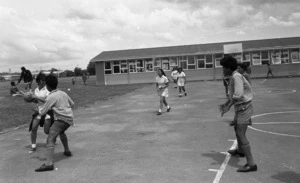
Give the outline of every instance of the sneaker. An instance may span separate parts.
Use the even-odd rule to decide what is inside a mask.
[[[237,172],[246,172],[257,171],[257,165],[250,166],[247,164],[242,167],[238,169],[237,168]]]
[[[47,165],[43,164],[41,167],[35,170],[37,172],[52,171],[54,170],[54,165]]]
[[[72,153],[70,151],[66,151],[62,154],[69,157],[73,156],[72,155]]]
[[[35,148],[31,147],[29,151],[29,153],[32,153],[36,151],[36,146]]]
[[[161,115],[162,113],[163,112],[158,112],[157,115]]]
[[[181,93],[179,96],[180,97],[182,97]]]
[[[167,112],[170,112],[171,108],[170,106],[167,110]]]

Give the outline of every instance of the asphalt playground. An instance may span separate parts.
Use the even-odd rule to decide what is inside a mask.
[[[63,150],[61,142],[57,144],[55,151],[55,171],[38,173],[33,170],[45,162],[45,147],[46,135],[39,129],[37,141],[39,146],[36,152],[29,154],[28,150],[30,146],[30,135],[26,126],[22,127],[0,134],[0,182],[6,183],[25,182],[45,182],[130,183],[300,183],[300,78],[276,78],[274,79],[256,79],[252,80],[254,95],[253,103],[255,112],[253,119],[253,124],[247,132],[247,136],[250,142],[254,159],[258,166],[258,172],[242,173],[237,173],[236,169],[246,164],[245,158],[232,157],[225,152],[236,145],[234,130],[228,124],[233,118],[233,109],[221,118],[218,108],[219,105],[225,102],[225,93],[222,81],[211,81],[189,82],[186,86],[188,96],[179,98],[177,89],[170,84],[168,101],[172,109],[169,113],[165,112],[160,116],[156,115],[159,104],[159,99],[155,91],[155,86],[141,88],[125,95],[98,102],[93,106],[81,108],[74,111],[75,119],[75,125],[67,131],[70,147],[73,153],[73,157],[66,157],[62,154]]]

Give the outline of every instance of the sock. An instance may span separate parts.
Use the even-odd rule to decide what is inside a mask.
[[[162,112],[162,109],[157,110],[160,112]]]
[[[168,109],[171,107],[168,105],[167,108]]]
[[[36,148],[36,144],[32,144],[31,146],[32,148]]]

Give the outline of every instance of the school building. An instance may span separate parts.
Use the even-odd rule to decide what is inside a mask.
[[[131,84],[132,83],[151,83],[155,82],[156,72],[158,68],[162,68],[166,73],[169,78],[173,67],[181,67],[186,74],[188,81],[197,80],[211,80],[222,79],[222,68],[219,63],[224,54],[224,47],[232,45],[240,45],[243,51],[230,52],[239,62],[244,62],[250,64],[252,72],[251,78],[266,77],[267,71],[266,63],[270,63],[272,69],[275,76],[300,76],[300,37],[291,37],[287,38],[281,38],[228,42],[176,46],[148,48],[110,51],[104,51],[92,59],[91,62],[95,62],[97,83],[99,85]]]

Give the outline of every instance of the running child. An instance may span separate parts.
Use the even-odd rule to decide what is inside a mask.
[[[73,113],[72,108],[74,107],[74,103],[68,95],[64,92],[58,89],[57,90],[58,81],[57,77],[51,74],[47,75],[45,80],[47,89],[51,92],[46,99],[46,103],[38,111],[40,115],[44,115],[52,108],[54,115],[54,122],[50,129],[47,139],[47,152],[46,154],[47,158],[46,163],[39,168],[35,170],[37,172],[50,171],[54,170],[54,162],[53,162],[56,138],[59,136],[64,147],[64,156],[72,156],[71,152],[68,145],[68,140],[65,132],[73,123]]]
[[[178,70],[177,79],[178,77],[177,84],[179,88],[179,97],[182,97],[181,90],[184,90],[182,91],[186,94],[184,95],[187,96],[186,89],[185,91],[186,76],[181,67],[179,67]]]
[[[247,80],[237,71],[237,66],[238,68],[237,62],[235,58],[231,56],[227,56],[221,59],[220,63],[223,67],[223,71],[224,75],[230,75],[229,88],[229,98],[226,103],[219,106],[220,111],[222,116],[229,111],[232,106],[234,106],[235,115],[234,119],[235,121],[234,128],[238,144],[237,149],[227,151],[233,156],[238,156],[242,157],[246,156],[247,162],[243,167],[237,169],[237,172],[246,172],[257,171],[257,167],[252,156],[250,144],[246,136],[247,127],[251,124],[251,116],[253,113],[253,108],[252,103],[253,95],[251,86]]]
[[[162,113],[163,105],[164,103],[166,107],[167,105],[167,112],[170,112],[171,108],[168,104],[166,100],[166,97],[168,97],[168,89],[169,83],[168,78],[167,78],[163,69],[158,69],[157,74],[159,75],[156,78],[156,89],[160,98],[160,107],[158,111],[157,115],[161,115]]]
[[[31,148],[29,152],[30,153],[35,152],[37,147],[36,148],[37,131],[39,126],[44,127],[44,131],[47,135],[48,134],[50,129],[51,123],[51,119],[49,114],[41,115],[39,113],[35,112],[32,116],[32,120],[29,127],[29,131],[31,131]],[[38,109],[41,109],[45,102],[46,98],[50,93],[47,89],[45,81],[46,75],[41,72],[37,75],[36,80],[36,84],[37,82],[38,86],[34,91],[34,92],[31,97],[37,101],[38,102],[37,105]]]
[[[271,69],[269,62],[267,65],[268,69],[267,76],[267,78],[269,78],[269,74],[271,74],[273,78],[275,78],[272,71],[272,67]]]
[[[176,67],[173,67],[172,71],[171,76],[175,85],[174,89],[175,88],[177,88],[177,76],[178,72]]]

